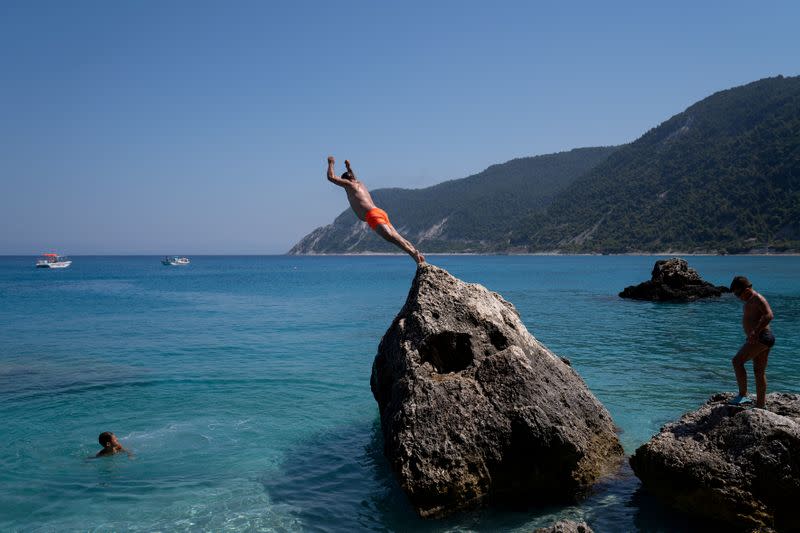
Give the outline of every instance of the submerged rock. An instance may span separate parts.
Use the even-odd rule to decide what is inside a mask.
[[[527,504],[572,499],[581,494],[602,475],[616,468],[623,453],[610,415],[569,365],[541,344],[525,329],[513,305],[479,285],[467,284],[434,265],[419,266],[405,305],[382,338],[372,369],[371,388],[379,406],[387,456],[400,483],[418,513],[424,517],[437,517],[495,500],[517,500]]]
[[[781,531],[800,531],[800,514],[796,511],[800,497],[800,395],[772,393],[767,396],[766,410],[745,408],[727,405],[733,394],[717,394],[697,410],[686,414],[678,421],[667,425],[647,443],[639,448],[630,460],[631,466],[645,488],[668,504],[680,510],[724,522],[738,529],[759,529],[774,527]]]
[[[728,287],[714,285],[703,280],[695,269],[690,268],[685,260],[678,258],[673,258],[665,260],[657,260],[651,274],[651,279],[635,286],[629,286],[619,293],[620,297],[633,299],[655,301],[690,301],[703,298],[719,297],[724,293],[729,291]]]
[[[584,522],[577,522],[570,520],[563,520],[557,522],[551,526],[536,529],[533,533],[594,533],[592,529]]]

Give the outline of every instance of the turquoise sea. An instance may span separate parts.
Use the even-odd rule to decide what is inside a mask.
[[[208,257],[194,257],[189,267],[163,267],[157,257],[77,257],[69,270],[37,270],[31,257],[0,257],[0,531],[527,531],[560,518],[584,519],[597,531],[699,531],[708,528],[664,508],[645,493],[628,468],[598,485],[594,493],[577,505],[541,508],[491,508],[434,522],[417,519],[383,459],[377,407],[369,388],[371,364],[382,335],[403,303],[416,268],[407,257]],[[684,304],[656,304],[621,300],[616,292],[648,278],[656,257],[607,256],[430,256],[429,260],[467,281],[481,283],[515,304],[532,335],[571,363],[615,418],[627,454],[648,439],[664,424],[705,401],[714,392],[736,390],[730,361],[742,340],[740,303],[729,295],[719,300]],[[800,392],[800,257],[688,257],[706,280],[727,285],[735,274],[746,274],[773,305],[777,343],[769,359],[769,391]],[[112,430],[136,456],[87,459],[99,450],[97,434]]]

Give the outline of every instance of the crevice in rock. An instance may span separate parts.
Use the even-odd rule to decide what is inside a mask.
[[[430,362],[437,372],[441,374],[457,372],[461,371],[472,365],[474,358],[471,335],[464,333],[446,331],[429,336],[422,344],[419,349],[422,362]]]
[[[491,324],[487,324],[487,328],[489,340],[494,347],[497,351],[501,351],[505,349],[509,346],[509,342],[507,338],[502,331],[493,324],[489,323]]]

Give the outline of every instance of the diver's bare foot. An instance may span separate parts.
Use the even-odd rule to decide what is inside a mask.
[[[414,255],[414,260],[418,263],[416,264],[421,265],[425,263],[425,259],[424,255],[420,252],[416,251]]]

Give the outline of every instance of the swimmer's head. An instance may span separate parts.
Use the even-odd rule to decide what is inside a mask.
[[[102,432],[98,438],[99,444],[105,448],[114,447],[119,446],[119,442],[117,440],[116,436],[111,432]]]
[[[351,180],[353,179],[353,175],[348,171],[345,171],[341,176],[342,179]]]

